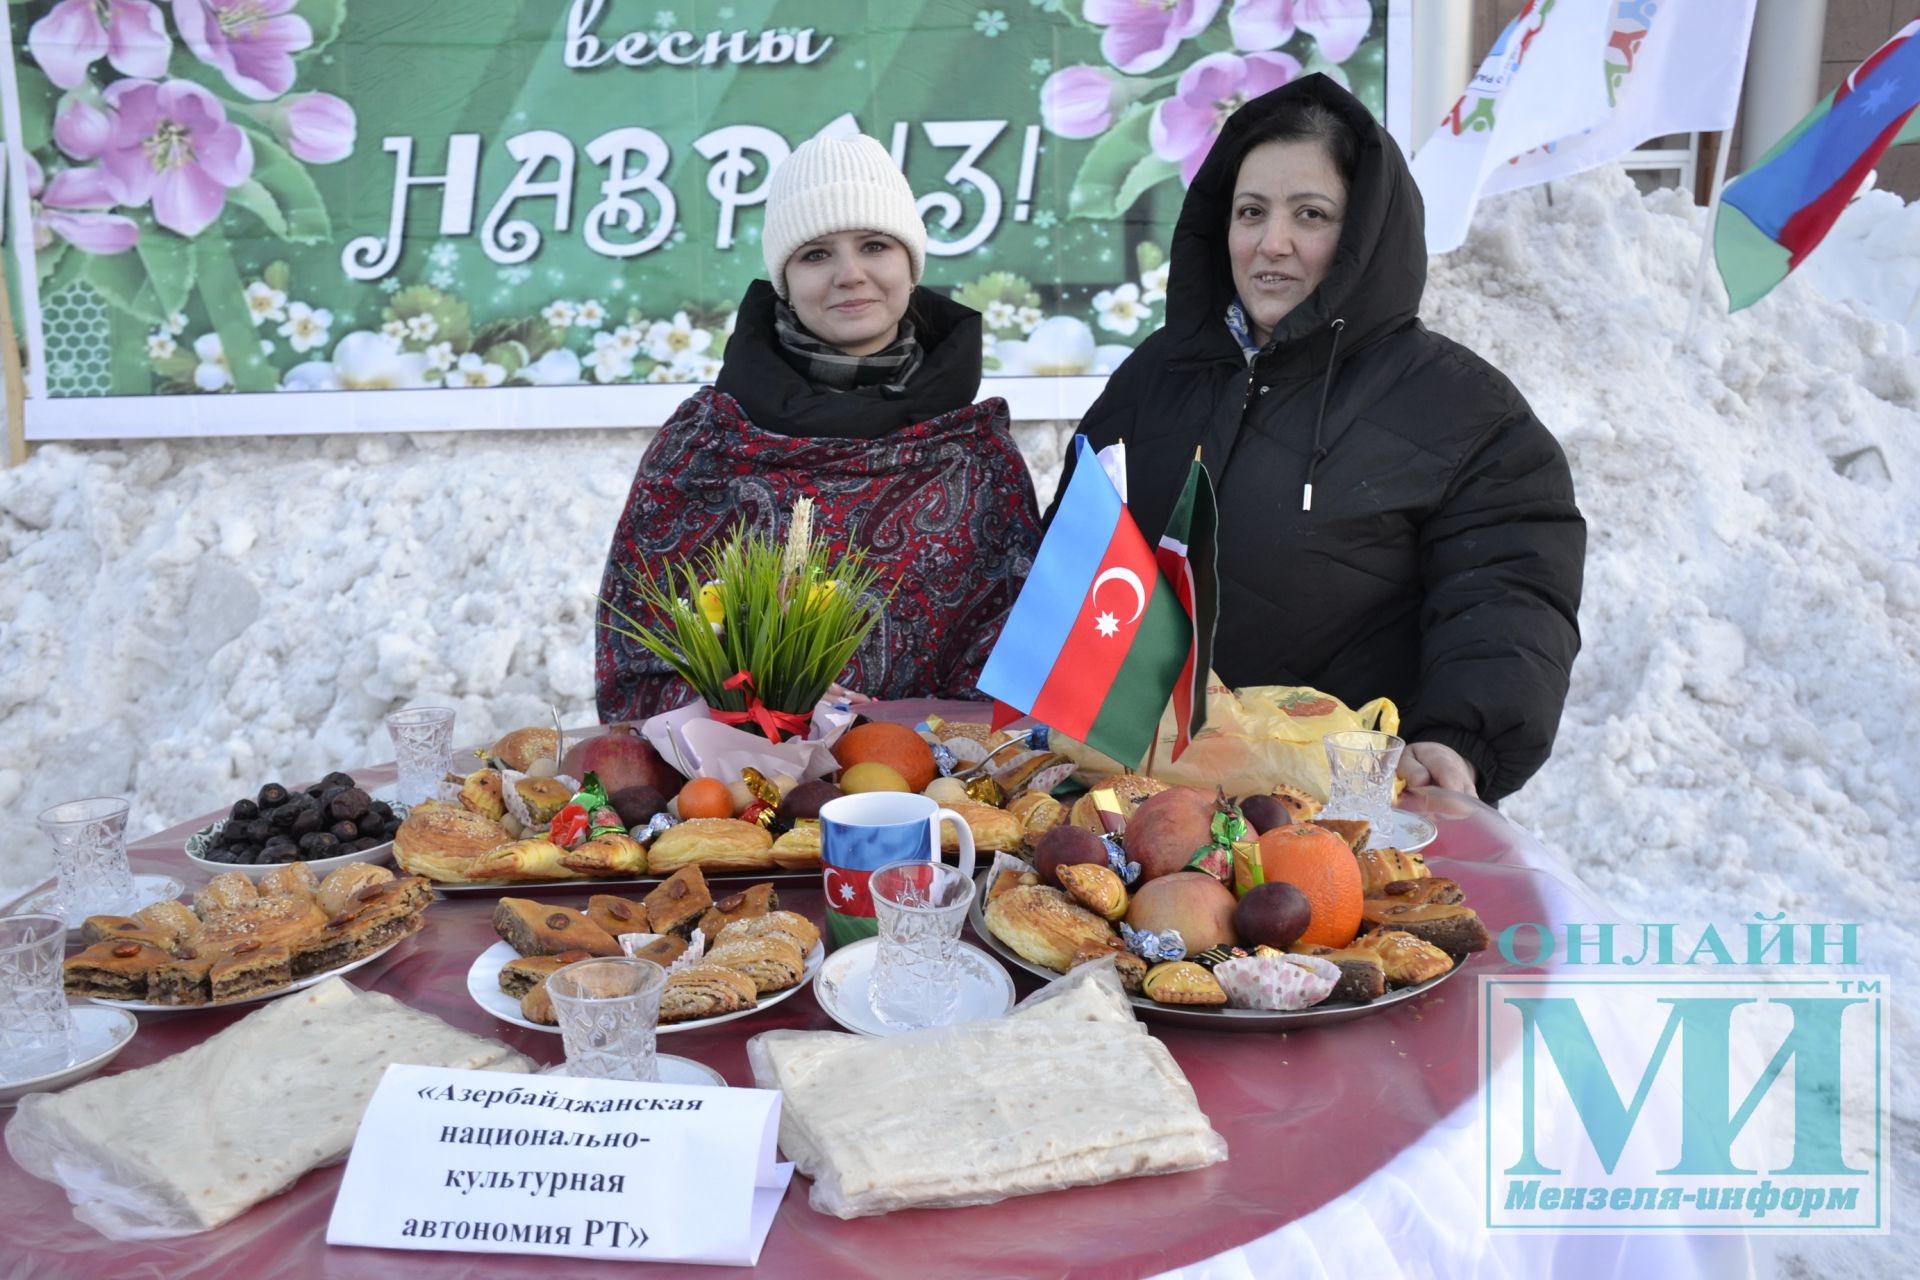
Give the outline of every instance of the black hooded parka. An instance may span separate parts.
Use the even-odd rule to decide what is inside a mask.
[[[1095,448],[1126,440],[1130,509],[1150,544],[1158,540],[1197,448],[1218,492],[1220,616],[1212,665],[1228,686],[1309,684],[1355,706],[1384,694],[1402,710],[1401,737],[1449,745],[1475,767],[1480,796],[1494,801],[1517,790],[1549,757],[1576,653],[1585,535],[1564,453],[1506,377],[1461,345],[1424,328],[1417,316],[1426,276],[1422,201],[1398,146],[1358,100],[1323,75],[1307,76],[1249,103],[1229,119],[1190,188],[1174,233],[1165,325],[1120,366],[1081,424]],[[1318,289],[1283,318],[1251,366],[1223,319],[1235,295],[1226,246],[1232,196],[1247,143],[1289,98],[1320,100],[1352,125],[1361,142],[1335,258]]]

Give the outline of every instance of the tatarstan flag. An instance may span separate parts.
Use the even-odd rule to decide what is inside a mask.
[[[1188,657],[1172,691],[1177,735],[1171,757],[1176,761],[1206,722],[1206,688],[1210,673],[1213,637],[1217,618],[1216,550],[1217,510],[1210,478],[1197,454],[1190,466],[1188,479],[1155,551],[1158,565],[1191,622]]]
[[[1920,18],[1908,24],[1867,59],[1752,168],[1725,188],[1714,234],[1716,262],[1729,293],[1731,310],[1743,309],[1768,293],[1819,244],[1888,147],[1920,140]]]
[[[1083,436],[1075,438],[1076,467],[1027,579],[980,677],[979,688],[1013,711],[1022,712],[1124,763],[1138,764],[1151,745],[1169,697],[1190,657],[1191,629],[1188,614],[1159,570],[1155,557]],[[997,708],[996,721],[1013,718]]]

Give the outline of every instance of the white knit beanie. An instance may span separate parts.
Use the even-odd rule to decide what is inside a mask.
[[[761,244],[768,275],[779,298],[787,299],[786,263],[800,247],[817,238],[841,232],[870,230],[884,233],[900,241],[910,254],[912,281],[917,285],[925,269],[926,230],[909,183],[880,143],[864,134],[845,137],[817,137],[799,145],[771,176]]]

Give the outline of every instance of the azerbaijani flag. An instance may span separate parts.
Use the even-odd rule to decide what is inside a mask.
[[[1210,479],[1196,452],[1185,485],[1155,552],[1160,569],[1192,623],[1188,657],[1172,691],[1177,735],[1171,758],[1177,760],[1206,721],[1206,687],[1210,672],[1212,645],[1217,615],[1216,549],[1217,511]]]
[[[899,857],[883,840],[862,841],[836,842],[832,860],[828,861],[823,853],[823,880],[829,948],[835,949],[877,934],[877,922],[869,884],[871,873]]]
[[[1151,745],[1174,686],[1191,655],[1191,624],[1186,610],[1161,573],[1154,555],[1083,436],[1075,438],[1076,467],[1027,579],[979,679],[979,688],[1005,706],[996,708],[995,723],[1013,718],[1006,711],[1022,712],[1128,765],[1139,763]]]
[[[1819,244],[1888,147],[1920,140],[1920,21],[1910,22],[1868,58],[1751,169],[1725,187],[1714,237],[1716,262],[1729,293],[1731,311],[1747,307],[1770,291]]]

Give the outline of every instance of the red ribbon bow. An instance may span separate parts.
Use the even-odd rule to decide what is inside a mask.
[[[710,710],[710,717],[717,722],[735,727],[750,721],[760,728],[769,741],[779,744],[783,731],[797,738],[803,737],[811,718],[806,714],[776,711],[766,707],[756,694],[750,672],[742,670],[723,683],[726,689],[745,689],[746,709],[741,711]]]

